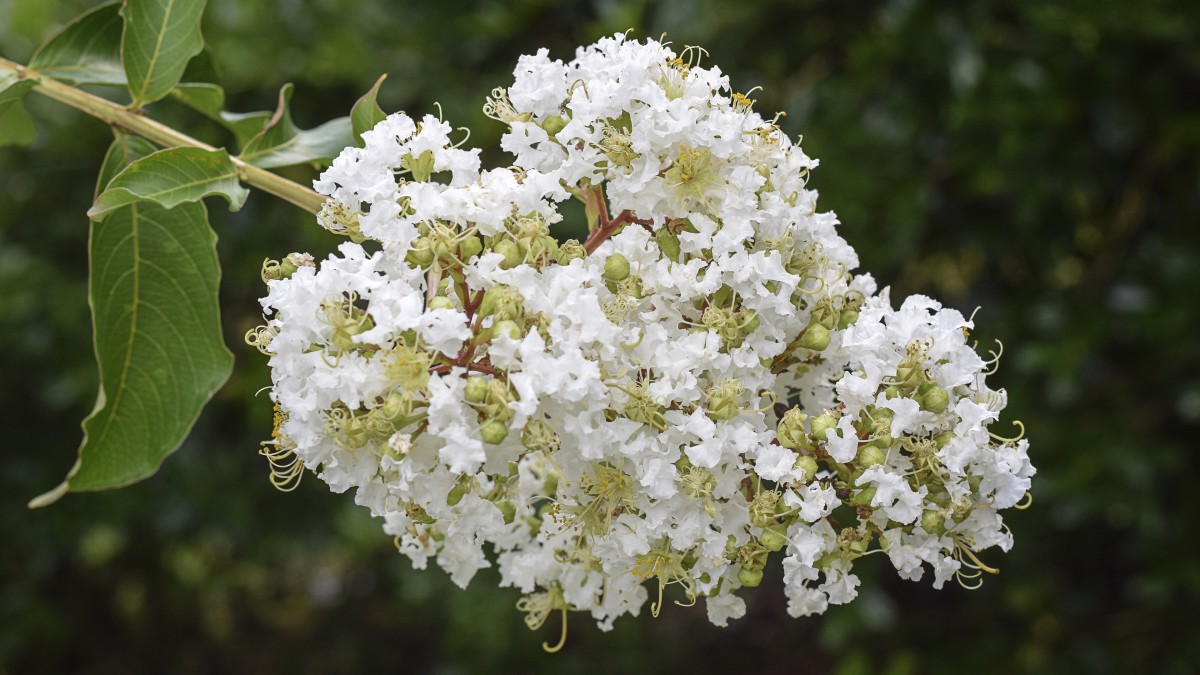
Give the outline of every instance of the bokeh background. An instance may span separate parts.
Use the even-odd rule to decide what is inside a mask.
[[[294,114],[305,127],[345,113],[381,72],[391,73],[380,97],[385,109],[425,113],[439,100],[451,122],[473,128],[472,143],[491,148],[503,129],[479,113],[486,92],[508,82],[516,56],[544,46],[561,59],[601,35],[625,30],[705,46],[741,91],[762,84],[757,110],[786,110],[782,125],[823,163],[810,184],[844,223],[842,232],[894,298],[924,292],[968,313],[980,305],[975,336],[1007,345],[997,382],[1011,392],[1007,418],[1025,421],[1036,467],[1034,508],[1007,516],[1017,540],[1011,555],[986,557],[1003,572],[975,592],[901,582],[882,557],[861,560],[862,598],[811,620],[788,619],[777,568],[751,597],[749,615],[725,630],[708,627],[701,610],[671,607],[658,619],[621,619],[609,634],[576,617],[567,650],[546,656],[539,645],[558,636],[555,620],[531,634],[513,606],[518,596],[485,571],[464,593],[437,570],[415,572],[363,511],[310,478],[292,495],[273,491],[256,448],[271,426],[265,362],[240,339],[257,320],[260,261],[295,250],[326,251],[335,243],[298,210],[257,193],[237,215],[210,204],[225,273],[221,295],[226,337],[237,358],[236,373],[207,409],[186,445],[151,480],[117,492],[69,496],[48,510],[27,511],[25,501],[57,483],[71,464],[96,387],[86,300],[86,209],[109,133],[102,125],[49,101],[29,97],[41,131],[32,149],[0,149],[0,673],[724,672],[791,673],[1193,672],[1200,660],[1200,533],[1192,530],[1200,508],[1200,95],[1200,5],[1190,0],[790,1],[494,0],[355,2],[348,0],[210,0],[204,31],[235,111],[271,108],[278,85],[295,81]],[[95,3],[84,0],[0,0],[0,54],[23,61],[51,30]],[[213,142],[226,143],[219,129],[165,102],[151,112]],[[308,181],[314,173],[301,167],[288,175]]]

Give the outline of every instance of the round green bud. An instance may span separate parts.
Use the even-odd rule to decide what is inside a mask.
[[[441,295],[436,295],[428,302],[428,308],[432,310],[439,309],[454,309],[455,306],[453,301],[448,297]]]
[[[768,528],[764,530],[759,539],[762,544],[768,551],[775,552],[779,551],[787,544],[787,540],[783,532],[778,528]]]
[[[751,588],[759,586],[762,580],[764,574],[762,569],[746,567],[742,566],[737,575],[739,581],[744,587]]]
[[[447,505],[454,506],[461,502],[467,491],[461,484],[457,484],[452,487],[448,493],[446,501]]]
[[[665,257],[674,262],[678,262],[681,251],[679,237],[666,228],[661,228],[655,232],[655,239],[660,249]]]
[[[852,309],[843,309],[840,314],[838,323],[838,327],[844,329],[856,323],[859,317],[859,312]]]
[[[830,333],[828,328],[819,323],[810,323],[801,337],[800,342],[800,346],[806,349],[817,351],[822,351],[827,348],[830,342]]]
[[[618,282],[628,278],[630,271],[629,263],[625,256],[619,253],[614,253],[605,260],[604,267],[603,278],[608,281],[614,282]]]
[[[920,523],[922,528],[929,534],[940,535],[945,533],[945,518],[939,511],[928,509],[922,512]]]
[[[506,238],[495,243],[493,250],[505,257],[499,266],[502,269],[510,269],[520,264],[524,258],[519,245],[513,241]]]
[[[461,258],[465,261],[479,254],[482,250],[482,242],[478,236],[474,235],[470,235],[462,240],[459,244],[459,253]]]
[[[496,503],[497,508],[499,509],[503,518],[505,524],[510,524],[514,521],[516,513],[516,508],[514,503],[506,498]]]
[[[413,246],[407,253],[404,260],[415,267],[424,268],[430,265],[433,261],[434,257],[433,253],[428,246],[428,241],[423,237],[419,237],[413,242]]]
[[[812,438],[817,441],[826,441],[826,431],[830,429],[836,429],[838,420],[834,413],[827,411],[812,419],[810,426]]]
[[[886,455],[884,451],[878,447],[872,444],[868,444],[859,449],[855,459],[855,464],[861,468],[867,468],[883,464],[886,460]]]
[[[565,118],[559,115],[551,115],[541,122],[540,127],[550,136],[554,136],[565,128],[567,121]]]
[[[869,486],[854,494],[849,503],[855,506],[869,506],[876,493],[876,486]]]
[[[949,398],[947,391],[940,386],[934,385],[928,389],[920,399],[919,402],[922,408],[930,412],[937,413],[942,413],[948,408]]]
[[[507,319],[496,322],[493,327],[493,334],[497,336],[506,335],[512,339],[519,340],[522,336],[522,332],[520,326],[515,322]]]
[[[803,481],[808,482],[815,476],[819,469],[819,467],[815,459],[809,455],[800,455],[794,465],[794,469],[803,472]]]
[[[491,419],[482,426],[480,431],[482,440],[488,444],[496,445],[502,442],[507,437],[509,430],[507,425],[502,421],[498,419]]]
[[[486,379],[481,376],[472,376],[468,377],[464,389],[464,397],[467,402],[477,404],[483,403],[487,396],[488,390],[488,385]]]

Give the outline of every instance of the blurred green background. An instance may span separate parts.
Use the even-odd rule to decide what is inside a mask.
[[[762,84],[757,110],[787,110],[783,126],[823,163],[811,181],[870,271],[899,297],[928,293],[965,312],[981,305],[975,336],[1008,346],[996,382],[1011,393],[1007,418],[1026,422],[1036,467],[1034,508],[1006,517],[1017,537],[1011,555],[986,557],[1003,571],[976,592],[901,582],[882,557],[861,560],[862,598],[818,618],[788,619],[777,568],[750,598],[749,615],[725,630],[708,627],[701,610],[671,607],[661,618],[621,619],[609,634],[576,617],[567,649],[550,657],[538,645],[557,638],[557,624],[531,634],[513,607],[518,595],[485,572],[463,593],[438,570],[415,572],[363,511],[310,477],[295,494],[275,493],[255,449],[271,426],[265,359],[241,343],[244,331],[257,323],[260,261],[298,249],[320,254],[335,243],[298,210],[257,193],[237,215],[210,204],[225,273],[221,292],[226,335],[237,359],[236,374],[208,408],[190,439],[155,478],[122,491],[70,496],[45,511],[26,511],[26,500],[56,484],[72,462],[96,384],[86,301],[86,209],[109,133],[102,125],[47,100],[28,97],[41,129],[34,148],[0,150],[0,413],[4,435],[0,483],[0,673],[681,672],[822,673],[1193,672],[1200,659],[1200,548],[1197,537],[1200,411],[1200,5],[1191,0],[1012,0],[962,3],[670,0],[461,0],[457,2],[352,2],[348,0],[211,0],[204,29],[235,111],[270,108],[279,84],[295,81],[294,113],[304,127],[341,114],[384,71],[383,108],[424,114],[439,100],[449,120],[473,128],[472,143],[491,148],[503,129],[479,113],[486,92],[508,82],[517,55],[545,46],[561,59],[601,35],[625,30],[705,46],[740,91]],[[51,30],[94,3],[83,0],[0,0],[0,54],[23,61]],[[220,130],[166,103],[151,111],[215,142],[225,142]]]

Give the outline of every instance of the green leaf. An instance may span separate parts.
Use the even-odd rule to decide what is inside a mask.
[[[165,97],[179,82],[190,60],[202,51],[203,45],[200,24],[206,0],[126,0],[121,12],[125,20],[121,49],[123,63],[133,101],[131,106],[138,107]]]
[[[123,21],[120,15],[118,2],[111,2],[102,5],[70,22],[40,46],[29,62],[29,67],[52,78],[73,84],[125,85],[127,81],[120,54]]]
[[[353,135],[359,146],[363,145],[361,137],[364,132],[371,129],[386,118],[386,113],[377,105],[377,97],[380,86],[387,77],[387,74],[382,74],[369,91],[356,101],[350,114]]]
[[[312,162],[326,162],[337,155],[354,141],[350,119],[346,117],[337,118],[311,130],[301,130],[293,123],[290,112],[290,102],[294,87],[289,82],[280,90],[278,106],[266,127],[246,144],[238,158],[251,164],[264,168],[274,168]]]
[[[132,135],[117,131],[117,137],[110,146],[102,163],[95,190],[94,199],[99,196],[119,172],[133,162],[160,150],[157,146],[141,137]]]
[[[153,474],[165,458],[180,446],[211,396],[227,380],[234,359],[221,340],[218,295],[220,270],[215,250],[216,236],[208,225],[204,204],[187,203],[170,210],[141,201],[118,208],[107,219],[92,223],[89,246],[90,272],[89,299],[93,315],[94,343],[100,374],[100,388],[94,410],[83,422],[84,436],[77,461],[60,486],[30,502],[31,508],[49,505],[67,492],[123,487]]]
[[[242,147],[265,128],[272,116],[272,112],[264,111],[245,113],[232,113],[223,110],[225,103],[225,93],[219,85],[204,83],[182,83],[172,90],[173,97],[209,118],[221,124],[234,134],[238,146]]]
[[[236,169],[225,150],[210,151],[198,148],[168,148],[138,159],[118,173],[96,199],[88,214],[93,220],[101,219],[115,209],[140,200],[152,201],[168,208],[187,202],[195,202],[206,196],[221,195],[229,201],[231,211],[239,209],[249,193],[239,182]]]
[[[17,80],[14,76],[0,80],[0,147],[7,145],[27,146],[32,143],[36,135],[36,129],[33,120],[25,109],[23,102],[24,96],[35,84],[28,80]]]

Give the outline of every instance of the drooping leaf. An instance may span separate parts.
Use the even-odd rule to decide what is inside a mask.
[[[218,297],[220,270],[215,251],[215,235],[210,228],[203,203],[186,203],[169,210],[152,203],[140,202],[117,208],[107,219],[91,223],[89,296],[93,317],[94,343],[100,374],[100,387],[95,408],[83,423],[84,439],[76,462],[61,485],[30,502],[31,508],[50,504],[67,492],[123,487],[153,474],[164,459],[181,445],[206,403],[227,378],[232,368],[232,356],[221,340]]]
[[[102,163],[94,194],[94,199],[100,195],[116,175],[123,169],[132,163],[159,150],[157,146],[141,137],[132,135],[118,131],[116,138],[109,148]]]
[[[172,95],[181,102],[222,125],[234,134],[238,147],[244,147],[247,142],[264,129],[272,116],[272,112],[262,111],[247,113],[235,113],[224,111],[225,99],[223,88],[215,84],[189,82],[180,84],[172,90]]]
[[[29,62],[29,67],[55,79],[74,84],[125,85],[127,80],[121,60],[121,41],[123,21],[119,12],[119,2],[110,2],[92,10],[69,23],[40,46]]]
[[[121,55],[134,107],[140,106],[163,98],[178,84],[190,60],[202,51],[203,45],[200,23],[206,0],[125,0],[121,13],[125,21],[121,47]]]
[[[349,117],[337,118],[310,130],[301,130],[293,122],[290,112],[290,102],[294,88],[289,82],[280,91],[278,106],[266,127],[246,144],[239,156],[244,161],[263,168],[274,168],[312,162],[324,162],[338,155],[341,150],[353,143],[353,133]]]
[[[355,139],[359,146],[363,145],[361,137],[364,132],[369,130],[385,119],[386,115],[377,103],[377,97],[380,86],[387,77],[387,74],[383,74],[377,80],[370,90],[360,98],[356,102],[352,108],[351,115],[352,131]]]
[[[14,77],[0,80],[0,148],[7,145],[28,146],[36,137],[36,129],[33,120],[24,107],[23,100],[26,93],[33,87],[34,83],[28,80],[18,80]]]
[[[114,210],[136,201],[153,201],[169,209],[185,202],[195,202],[206,196],[221,195],[229,201],[231,210],[237,210],[244,202],[249,192],[239,183],[237,171],[225,150],[210,151],[198,148],[168,148],[138,159],[118,173],[96,199],[88,214],[91,219],[101,219]]]

